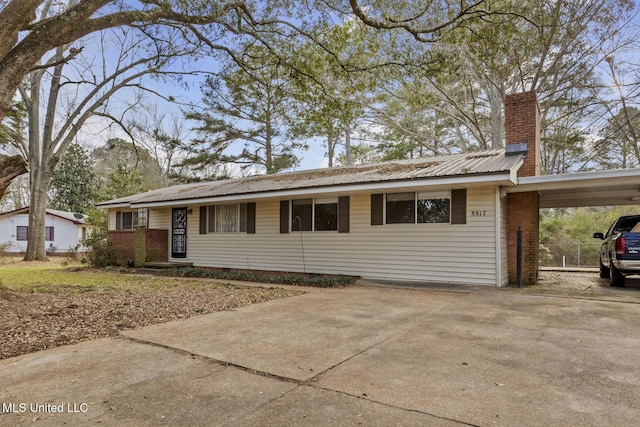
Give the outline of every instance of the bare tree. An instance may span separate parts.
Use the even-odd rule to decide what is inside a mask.
[[[140,0],[134,3],[117,0],[3,0],[0,5],[0,121],[10,111],[12,99],[27,74],[67,63],[77,57],[84,47],[79,43],[74,49],[56,49],[72,44],[90,34],[114,27],[155,25],[177,27],[184,31],[185,36],[193,36],[213,49],[226,52],[235,58],[231,38],[251,40],[267,46],[275,53],[274,39],[286,41],[279,53],[284,62],[294,52],[297,38],[312,42],[338,60],[338,56],[327,48],[319,36],[338,16],[338,21],[355,15],[367,25],[380,30],[382,34],[402,32],[417,40],[432,42],[450,30],[502,13],[485,7],[485,0],[430,2],[424,4],[411,2],[399,3],[391,12],[386,1],[369,1],[365,7],[357,0],[320,0],[284,1],[275,5],[256,0],[241,0],[225,2],[206,0],[191,2],[180,0]],[[303,74],[310,74],[305,70],[298,70]]]
[[[158,185],[162,187],[170,185],[174,175],[181,175],[179,171],[175,171],[179,159],[186,149],[184,141],[187,139],[189,132],[182,114],[178,115],[161,109],[156,104],[148,106],[143,106],[126,125],[131,131],[135,144],[145,149],[152,156],[157,174]]]
[[[140,90],[146,90],[141,78],[150,74],[162,74],[172,61],[191,52],[178,49],[170,36],[163,40],[156,38],[152,42],[136,30],[100,33],[99,42],[102,46],[96,56],[91,57],[88,52],[76,52],[76,48],[69,46],[57,47],[50,60],[55,66],[38,68],[27,75],[19,90],[28,114],[29,132],[27,156],[30,178],[30,211],[28,241],[25,260],[41,260],[46,258],[44,239],[44,225],[48,190],[52,175],[60,159],[89,119],[96,116],[122,124],[121,112],[129,110],[139,99],[136,95]],[[116,106],[114,94],[127,91],[131,99]],[[72,52],[76,59],[71,65],[63,60]],[[118,117],[113,111],[120,111]]]

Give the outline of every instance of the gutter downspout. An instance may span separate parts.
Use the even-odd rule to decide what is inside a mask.
[[[494,191],[495,197],[495,250],[496,282],[496,287],[502,287],[502,254],[501,239],[502,235],[501,230],[502,217],[501,200],[501,187],[496,187]]]

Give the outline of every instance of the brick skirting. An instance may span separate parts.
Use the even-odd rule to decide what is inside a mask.
[[[168,230],[156,229],[139,229],[135,230],[112,230],[108,232],[107,239],[112,244],[117,262],[123,264],[127,264],[131,262],[138,264],[146,262],[166,262],[168,259],[168,252],[169,248],[168,239]],[[138,244],[136,249],[136,240]]]

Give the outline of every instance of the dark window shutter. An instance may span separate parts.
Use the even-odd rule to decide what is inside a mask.
[[[383,194],[371,194],[371,225],[384,225],[383,216]]]
[[[289,200],[280,201],[280,233],[289,233]]]
[[[122,226],[122,213],[121,211],[117,211],[116,214],[116,230],[121,230]]]
[[[339,197],[338,206],[338,233],[350,233],[350,196],[343,196]]]
[[[205,206],[201,206],[199,212],[199,234],[206,234],[207,232],[207,207]]]
[[[247,222],[246,232],[249,234],[255,234],[256,232],[256,203],[247,203],[247,214],[246,218]]]
[[[466,211],[466,189],[457,189],[451,191],[451,224],[466,224],[466,220],[467,216]]]

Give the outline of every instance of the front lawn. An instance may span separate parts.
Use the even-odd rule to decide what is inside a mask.
[[[77,265],[63,266],[60,259],[54,259],[50,262],[22,262],[17,259],[0,257],[0,336],[2,340],[0,359],[53,347],[91,339],[115,335],[122,330],[218,311],[229,310],[242,306],[300,294],[300,292],[270,287],[240,287],[200,280],[128,275],[90,269]]]

